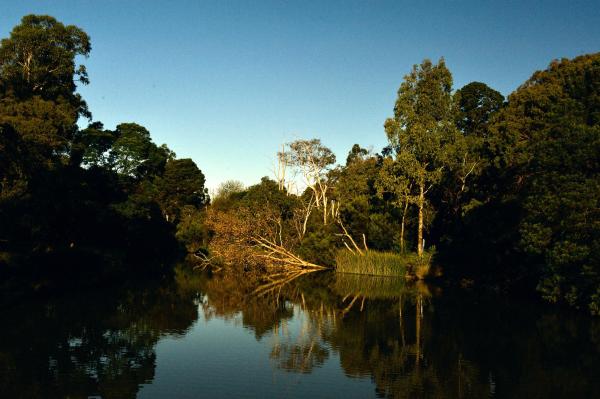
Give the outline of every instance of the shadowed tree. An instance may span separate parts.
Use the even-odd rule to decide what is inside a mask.
[[[164,173],[157,181],[158,193],[158,200],[161,205],[165,218],[169,221],[174,222],[179,219],[181,209],[186,205],[190,205],[196,207],[200,207],[208,202],[208,197],[207,190],[204,186],[205,182],[205,178],[203,173],[191,159],[178,159],[167,162]]]
[[[575,58],[555,61],[545,70],[537,72],[509,97],[509,101],[495,126],[497,147],[505,150],[499,153],[507,175],[513,179],[513,186],[517,192],[517,198],[524,212],[519,228],[523,250],[538,260],[527,266],[534,273],[536,262],[542,273],[538,288],[545,298],[553,302],[563,301],[575,307],[588,307],[594,313],[600,313],[600,205],[600,60],[600,52]]]
[[[460,89],[455,93],[458,108],[457,117],[457,127],[466,135],[476,135],[482,137],[487,136],[489,124],[492,116],[501,109],[504,103],[504,96],[499,92],[480,82],[471,82]]]

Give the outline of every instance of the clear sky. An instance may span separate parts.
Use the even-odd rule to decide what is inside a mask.
[[[483,81],[507,96],[536,70],[545,68],[552,59],[600,51],[600,1],[485,1],[279,1],[154,1],[96,0],[50,1],[0,0],[0,36],[4,38],[24,14],[50,14],[66,24],[78,25],[92,37],[92,54],[85,62],[92,84],[80,89],[95,118],[110,128],[121,122],[137,122],[147,127],[158,144],[165,142],[181,157],[192,157],[206,175],[208,187],[214,188],[223,180],[236,179],[250,185],[269,173],[280,143],[300,138],[318,138],[335,151],[341,163],[354,142],[378,151],[386,144],[382,123],[392,114],[397,88],[412,65],[426,58],[436,60],[443,55],[454,77],[455,90],[471,81]]]

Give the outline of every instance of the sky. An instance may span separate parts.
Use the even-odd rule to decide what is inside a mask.
[[[453,75],[455,90],[472,81],[482,81],[507,96],[536,71],[544,68],[554,59],[600,51],[600,1],[489,1],[485,0],[411,1],[146,1],[104,0],[50,1],[0,0],[0,37],[6,37],[24,14],[49,14],[66,24],[77,25],[90,35],[93,47],[89,58],[80,60],[86,65],[91,83],[79,89],[95,118],[111,129],[121,122],[136,122],[148,128],[157,144],[166,143],[182,158],[192,158],[206,175],[208,188],[214,189],[223,181],[234,179],[249,185],[272,173],[276,153],[281,144],[301,138],[318,138],[334,151],[342,164],[354,142],[379,152],[386,143],[383,123],[392,113],[398,87],[412,66],[427,58],[437,61],[442,56]]]

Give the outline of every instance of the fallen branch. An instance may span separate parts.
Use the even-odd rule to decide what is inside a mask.
[[[309,262],[304,260],[287,249],[273,241],[261,236],[252,238],[259,248],[266,252],[256,255],[259,257],[290,266],[295,266],[304,269],[309,269],[322,270],[327,269],[326,267]]]
[[[338,217],[337,222],[343,230],[344,234],[336,234],[338,235],[347,237],[350,241],[356,250],[361,256],[364,255],[363,251],[361,250],[352,237],[348,232],[343,223],[340,217],[339,219]],[[344,242],[344,243],[349,250],[348,245]],[[366,240],[365,242],[365,247],[366,245]],[[353,252],[352,249],[351,252]]]

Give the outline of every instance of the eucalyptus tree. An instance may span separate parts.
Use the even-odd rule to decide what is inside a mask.
[[[77,83],[84,84],[89,82],[85,66],[76,64],[76,57],[81,56],[87,57],[91,50],[90,38],[84,31],[73,25],[64,25],[52,17],[44,15],[28,15],[23,17],[20,24],[13,28],[8,38],[3,39],[0,43],[0,122],[12,125],[29,145],[35,148],[35,153],[41,160],[60,157],[68,151],[71,139],[77,130],[76,122],[80,116],[90,117],[86,103],[76,91]]]
[[[424,247],[423,233],[424,227],[424,211],[430,190],[441,181],[443,168],[447,165],[448,156],[446,152],[449,143],[454,141],[458,133],[455,123],[455,111],[452,94],[452,75],[441,58],[436,65],[429,60],[425,60],[419,65],[415,65],[410,73],[406,75],[399,89],[394,111],[394,117],[387,119],[384,126],[390,144],[395,151],[395,159],[405,176],[407,184],[411,185],[416,189],[415,200],[418,209],[417,250],[420,257],[423,253]]]
[[[285,157],[287,164],[298,169],[304,178],[304,182],[313,194],[316,208],[323,212],[323,223],[327,224],[329,198],[328,193],[329,189],[331,188],[327,178],[327,174],[336,160],[335,154],[327,147],[323,145],[319,139],[313,139],[309,140],[297,140],[288,144],[288,151],[280,153]]]
[[[395,162],[391,157],[385,157],[375,183],[378,196],[382,198],[386,197],[386,195],[390,195],[392,199],[391,202],[396,206],[400,208],[402,213],[400,227],[399,244],[401,253],[405,252],[406,233],[405,232],[409,206],[415,203],[416,199],[413,188],[413,184],[399,162]]]

